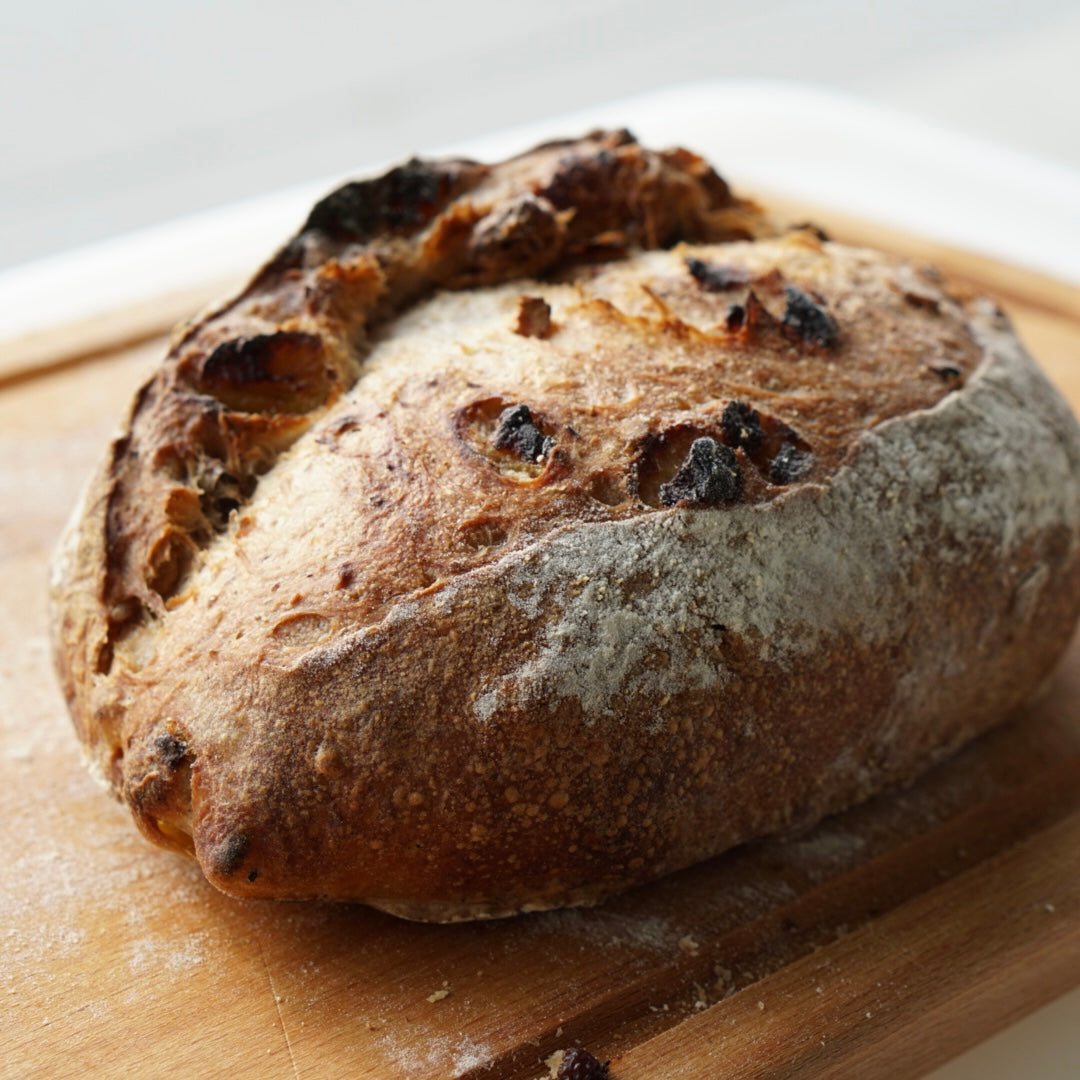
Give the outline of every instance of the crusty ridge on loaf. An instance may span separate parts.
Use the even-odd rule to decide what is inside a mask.
[[[418,919],[475,917],[594,900],[772,830],[797,827],[912,776],[1003,717],[1051,668],[1080,608],[1080,437],[1074,420],[992,304],[956,290],[930,269],[832,243],[813,227],[778,228],[691,153],[645,151],[625,133],[599,133],[575,142],[552,143],[501,165],[414,162],[332,193],[243,293],[179,333],[161,370],[141,391],[57,556],[53,603],[57,661],[73,713],[93,761],[155,842],[193,852],[214,884],[236,895],[357,899]]]

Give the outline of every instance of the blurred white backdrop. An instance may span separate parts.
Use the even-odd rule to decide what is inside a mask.
[[[150,4],[127,0],[42,0],[32,4],[0,0],[0,266],[8,266],[202,209],[562,112],[675,83],[739,76],[787,79],[834,87],[1080,170],[1080,5],[1070,0],[922,0],[874,5],[852,0],[756,0],[664,0],[536,0],[525,6],[490,0],[404,0],[382,4],[321,0],[190,0],[183,4]]]

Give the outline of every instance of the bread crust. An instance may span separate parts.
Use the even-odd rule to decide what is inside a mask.
[[[598,133],[489,168],[469,162],[417,163],[333,194],[240,296],[179,332],[160,372],[144,387],[66,534],[54,564],[54,640],[61,679],[88,756],[154,842],[193,853],[214,885],[237,896],[356,899],[409,918],[447,921],[592,901],[770,832],[801,827],[918,773],[1001,719],[1036,687],[1060,655],[1080,610],[1080,433],[1071,414],[990,302],[958,294],[928,270],[777,227],[685,150],[652,155],[624,133]]]

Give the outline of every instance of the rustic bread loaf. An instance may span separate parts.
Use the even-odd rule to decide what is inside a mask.
[[[828,242],[812,228],[779,229],[689,152],[649,153],[625,133],[548,145],[501,165],[417,161],[334,192],[240,295],[179,331],[161,369],[139,392],[56,557],[53,596],[55,650],[63,687],[89,758],[154,842],[193,853],[214,885],[237,896],[356,899],[413,919],[451,920],[593,901],[768,832],[797,828],[913,776],[1001,719],[1043,680],[1067,642],[1080,606],[1080,431],[993,304],[947,287],[932,270]]]

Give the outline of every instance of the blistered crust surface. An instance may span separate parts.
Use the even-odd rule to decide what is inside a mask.
[[[388,280],[398,273],[412,310],[390,322],[385,290],[354,326],[364,290],[338,302],[344,335],[309,311],[284,337],[227,334],[327,277],[323,234],[289,247],[239,300],[177,340],[173,375],[145,388],[57,562],[57,645],[77,723],[99,764],[153,840],[194,851],[214,884],[238,895],[361,899],[409,917],[447,919],[590,901],[769,831],[798,826],[913,775],[1002,717],[1044,676],[1068,638],[1080,596],[1076,423],[991,305],[951,293],[931,271],[829,243],[807,229],[777,236],[692,156],[651,157],[616,135],[496,168],[458,164],[438,210],[419,223],[401,208],[416,176],[395,180],[381,226],[345,195],[312,214],[317,226],[335,223]],[[547,263],[536,260],[547,228],[532,202],[571,184],[575,154],[603,172],[619,151],[638,184],[665,166],[689,210],[618,231],[599,199],[582,208],[606,227]],[[486,286],[475,288],[476,270],[416,276],[468,221],[515,243],[486,245]],[[259,463],[246,481],[204,427],[248,440]],[[499,187],[499,203],[463,211],[459,185]],[[176,542],[188,553],[167,572],[147,554]],[[166,507],[167,530],[149,529],[143,497]],[[694,243],[693,229],[726,231],[726,243]],[[181,387],[184,365],[197,372],[199,394]],[[144,416],[165,408],[168,438]],[[141,422],[156,451],[135,453]],[[439,280],[456,288],[421,299]],[[104,554],[122,536],[123,559]]]

